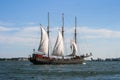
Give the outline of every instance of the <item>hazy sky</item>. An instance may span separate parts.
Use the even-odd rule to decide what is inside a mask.
[[[52,42],[51,40],[52,47],[54,46],[57,35],[56,35],[58,30],[62,25],[62,13],[64,13],[65,23],[65,28],[66,40],[67,44],[65,48],[67,47],[69,53],[70,49],[69,44],[68,44],[73,35],[72,36],[74,25],[74,19],[76,15],[77,17],[77,24],[78,38],[77,38],[79,45],[79,54],[83,54],[91,52],[93,53],[93,57],[96,58],[101,57],[99,58],[114,57],[120,57],[120,0],[0,0],[0,57],[28,57],[31,53],[32,55],[32,50],[33,48],[37,49],[39,45],[40,37],[40,28],[39,24],[41,24],[46,27],[48,22],[47,21],[47,17],[48,11],[50,14],[50,18],[51,38]]]

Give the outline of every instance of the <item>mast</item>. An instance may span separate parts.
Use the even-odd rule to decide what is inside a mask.
[[[48,24],[47,29],[48,39],[49,37],[49,11],[48,13]],[[48,47],[48,58],[49,56],[49,45]]]
[[[62,13],[62,34],[64,40],[64,13]]]
[[[74,37],[76,45],[77,43],[77,29],[76,31],[77,23],[77,19],[75,15],[75,26]]]

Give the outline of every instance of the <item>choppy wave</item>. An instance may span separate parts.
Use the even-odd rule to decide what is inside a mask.
[[[120,70],[119,65],[120,67],[120,62],[86,62],[85,66],[84,64],[70,65],[34,65],[29,62],[23,62],[13,61],[15,62],[9,61],[1,61],[0,64],[0,80],[99,80],[97,79],[102,80],[120,80]]]

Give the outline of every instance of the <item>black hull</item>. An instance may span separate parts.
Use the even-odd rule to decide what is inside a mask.
[[[29,58],[29,61],[36,65],[50,64],[80,64],[84,63],[84,58],[76,59],[56,59],[52,60],[46,59],[37,59]]]

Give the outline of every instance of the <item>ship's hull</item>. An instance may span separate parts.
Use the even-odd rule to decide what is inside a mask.
[[[37,65],[42,64],[81,64],[85,61],[82,59],[73,59],[75,60],[69,59],[63,59],[65,60],[61,59],[52,60],[40,59],[29,59],[31,63],[32,61],[32,63]]]
[[[61,58],[61,59],[56,58],[42,57],[30,57],[29,60],[31,62],[34,64],[38,65],[41,64],[82,64],[84,62],[84,58],[82,57],[77,56],[77,57],[72,58],[68,59]]]

